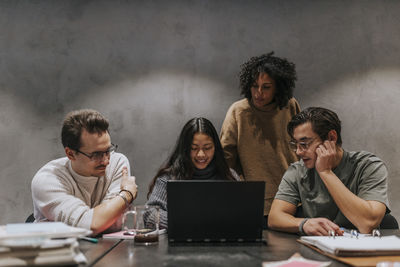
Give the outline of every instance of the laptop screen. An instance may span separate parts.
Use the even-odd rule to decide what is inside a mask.
[[[172,180],[167,182],[168,231],[168,238],[170,242],[235,242],[240,241],[247,242],[262,241],[264,198],[265,182],[253,181],[221,181],[209,180],[205,181],[197,180],[182,180],[178,181]]]

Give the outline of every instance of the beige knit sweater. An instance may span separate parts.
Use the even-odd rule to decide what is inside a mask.
[[[90,229],[94,210],[95,207],[116,196],[120,190],[120,186],[122,174],[122,169],[125,165],[128,169],[128,173],[130,173],[130,167],[128,159],[122,154],[118,153],[113,153],[110,158],[110,162],[106,169],[105,177],[87,177],[77,174],[72,168],[70,160],[66,157],[50,161],[37,172],[33,179],[31,184],[35,222],[48,221],[60,221],[72,226]],[[121,226],[121,220],[117,220],[108,230],[111,231],[120,230]]]
[[[264,214],[268,215],[272,202],[284,173],[290,164],[298,160],[296,154],[290,150],[289,145],[290,138],[287,132],[287,124],[295,114],[300,113],[300,107],[296,100],[293,98],[289,100],[288,106],[280,110],[276,103],[271,104],[264,112],[258,109],[246,99],[240,100],[232,104],[227,113],[221,131],[221,141],[228,164],[232,168],[245,180],[252,181],[266,181]]]

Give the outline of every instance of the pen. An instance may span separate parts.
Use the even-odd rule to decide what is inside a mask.
[[[84,240],[92,243],[98,243],[98,239],[89,237],[80,237],[80,240]]]

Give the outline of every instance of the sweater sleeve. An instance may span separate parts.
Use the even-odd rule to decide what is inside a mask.
[[[119,193],[121,189],[122,171],[123,167],[127,167],[129,176],[131,174],[129,160],[124,155],[119,153],[115,153],[117,155],[111,163],[110,161],[110,172],[109,176],[111,181],[110,185],[107,190],[105,195],[100,204],[101,204],[111,199],[116,197]],[[104,232],[113,232],[118,231],[122,228],[122,223],[123,213],[121,216]]]
[[[230,171],[233,177],[236,181],[240,181],[240,177],[239,176],[236,172],[235,170],[230,168]]]
[[[51,162],[40,169],[33,179],[31,185],[34,210],[34,216],[36,221],[60,221],[72,226],[90,229],[92,224],[94,208],[98,205],[116,196],[119,193],[122,174],[122,167],[128,166],[128,173],[130,173],[130,168],[128,159],[122,154],[117,153],[113,157],[110,163],[109,170],[107,173],[107,181],[104,186],[95,189],[101,200],[93,203],[93,207],[75,194],[80,190],[74,179],[68,170],[67,166]],[[121,226],[121,217],[108,229],[118,230]]]
[[[127,167],[128,171],[128,175],[130,175],[130,165],[128,159],[122,154],[118,153],[118,157],[117,157],[111,162],[110,163],[110,172],[109,177],[111,183],[106,192],[106,194],[103,198],[102,203],[113,198],[120,192],[121,188],[122,171],[123,167]]]
[[[290,108],[291,112],[291,115],[292,117],[297,114],[300,113],[301,109],[299,104],[295,98],[291,98],[289,101]]]
[[[90,229],[93,215],[93,210],[82,200],[74,195],[74,188],[72,184],[73,182],[61,171],[56,169],[52,169],[44,167],[35,175],[31,185],[34,210],[34,214],[36,221],[60,221],[72,226]]]
[[[225,157],[230,168],[234,169],[238,173],[236,174],[243,175],[242,170],[238,154],[237,141],[238,143],[238,125],[235,116],[234,107],[234,103],[229,109],[227,113],[221,129],[220,140],[221,140],[221,144],[223,148]]]
[[[161,229],[165,228],[166,230],[168,227],[167,206],[167,189],[166,191],[167,184],[167,180],[168,180],[167,176],[162,176],[158,178],[157,179],[152,192],[150,195],[148,200],[146,204],[149,205],[155,205],[159,206],[159,207],[160,217],[159,215],[160,220],[159,224]],[[156,217],[154,216],[149,216],[152,217]]]

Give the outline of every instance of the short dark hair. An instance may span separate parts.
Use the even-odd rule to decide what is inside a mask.
[[[61,133],[62,143],[64,147],[68,147],[74,150],[80,149],[81,145],[81,134],[83,129],[92,134],[95,133],[102,134],[100,133],[108,132],[109,123],[107,119],[105,118],[97,111],[89,109],[78,110],[69,112],[64,119]]]
[[[337,134],[337,144],[341,146],[342,145],[341,130],[341,122],[338,117],[336,113],[328,109],[320,107],[309,107],[294,116],[288,124],[287,129],[289,135],[293,138],[293,132],[296,127],[305,123],[310,122],[313,130],[322,140],[327,140],[329,131],[335,130]]]
[[[213,141],[215,149],[212,161],[215,163],[218,176],[222,179],[231,180],[235,180],[225,159],[223,149],[219,139],[218,133],[212,123],[208,119],[200,117],[190,119],[186,124],[185,124],[177,140],[173,151],[166,162],[158,171],[156,175],[151,182],[149,186],[149,190],[147,195],[148,199],[158,178],[163,175],[166,174],[170,175],[172,180],[187,180],[191,179],[195,168],[192,162],[190,155],[194,134],[201,133],[208,135]]]
[[[257,57],[253,57],[248,61],[241,65],[241,70],[239,74],[241,94],[245,96],[250,101],[252,96],[251,93],[251,87],[257,80],[260,74],[265,73],[269,75],[275,82],[276,91],[274,100],[276,101],[280,109],[288,105],[288,101],[293,97],[293,92],[297,78],[295,67],[294,63],[290,62],[286,59],[273,56],[274,52],[271,52]]]

